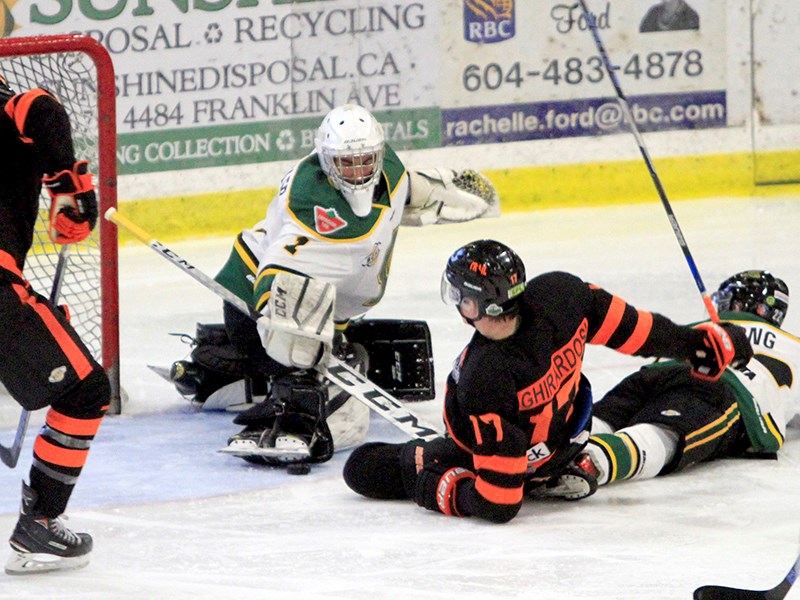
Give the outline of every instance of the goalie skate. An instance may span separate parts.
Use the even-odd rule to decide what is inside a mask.
[[[232,437],[229,442],[228,446],[219,450],[220,453],[227,454],[255,462],[261,462],[274,465],[289,464],[307,461],[312,457],[307,443],[299,436],[291,434],[280,434],[271,446],[266,438],[267,432],[249,432],[245,431]]]

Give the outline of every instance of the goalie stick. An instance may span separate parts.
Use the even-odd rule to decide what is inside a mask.
[[[4,464],[13,469],[17,464],[28,426],[30,415],[30,411],[23,408],[19,420],[14,440],[11,446],[7,447],[0,444],[0,459]],[[70,245],[66,244],[61,246],[57,265],[49,298],[51,303],[55,304],[60,294],[60,290],[67,263]]]
[[[427,441],[443,435],[436,429],[424,423],[398,400],[341,360],[331,356],[326,366],[315,367],[324,377],[363,403],[410,436]],[[112,207],[107,210],[104,216],[108,220],[126,229],[138,239],[211,291],[254,320],[266,318],[239,297],[191,264],[172,250],[157,240]]]
[[[719,323],[719,316],[708,294],[676,217],[671,207],[665,191],[648,152],[643,137],[638,129],[628,102],[617,79],[616,72],[619,68],[612,66],[609,56],[599,34],[595,16],[589,10],[585,0],[579,0],[580,5],[607,73],[614,87],[619,105],[632,133],[636,140],[640,151],[670,222],[671,226],[684,255],[711,320]]]
[[[729,587],[712,585],[703,586],[696,589],[693,596],[694,600],[783,600],[786,596],[794,583],[800,571],[800,555],[798,555],[796,561],[783,580],[776,586],[768,590],[762,591],[755,591]]]

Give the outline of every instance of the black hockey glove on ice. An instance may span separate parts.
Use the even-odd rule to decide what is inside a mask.
[[[457,510],[457,496],[459,484],[463,481],[469,479],[475,480],[475,475],[466,469],[459,467],[448,468],[437,462],[426,464],[417,476],[415,499],[417,504],[429,510],[439,511],[448,516],[464,516]]]

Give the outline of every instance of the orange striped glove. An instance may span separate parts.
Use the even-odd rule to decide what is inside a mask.
[[[97,221],[98,215],[98,206],[91,175],[88,171],[88,161],[77,161],[71,170],[63,170],[50,177],[45,177],[41,180],[51,198],[49,235],[52,241],[59,244],[67,244],[79,242],[89,236]]]

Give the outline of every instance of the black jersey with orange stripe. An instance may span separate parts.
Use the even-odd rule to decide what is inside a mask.
[[[580,381],[586,344],[600,344],[626,354],[687,359],[692,349],[702,342],[702,332],[678,325],[658,314],[639,310],[620,298],[567,273],[550,272],[530,280],[522,297],[519,328],[512,336],[502,340],[491,340],[476,332],[448,377],[444,415],[449,435],[461,447],[472,454],[477,480],[463,484],[467,489],[459,490],[459,511],[494,521],[508,521],[518,512],[523,496],[523,484],[527,478],[555,475],[551,466],[561,462],[553,459],[568,447],[574,402]]]
[[[24,264],[25,257],[32,244],[32,237],[37,216],[43,175],[56,173],[74,167],[75,157],[68,115],[56,98],[45,90],[38,88],[15,94],[0,80],[0,197],[0,250],[11,255],[20,271]]]

